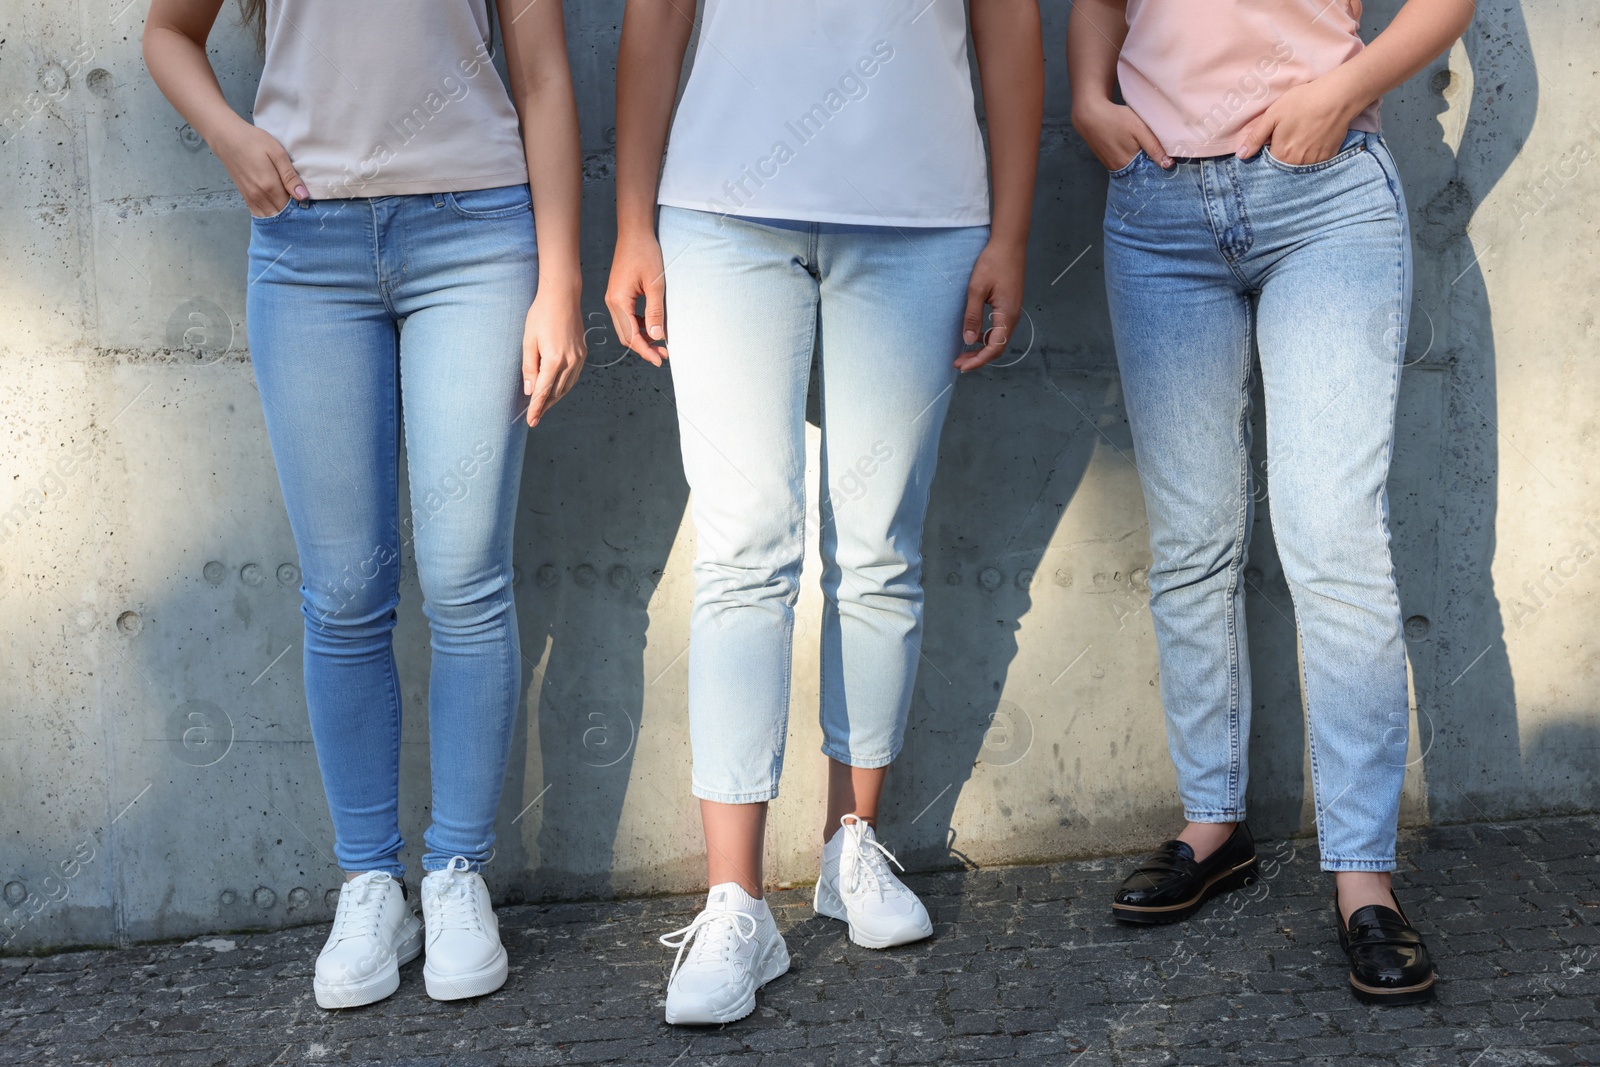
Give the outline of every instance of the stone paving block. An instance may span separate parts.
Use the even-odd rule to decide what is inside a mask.
[[[1436,1002],[1403,1009],[1371,1008],[1353,1001],[1330,922],[1327,880],[1302,844],[1275,869],[1267,896],[1221,898],[1186,924],[1136,929],[1113,923],[1106,905],[1124,860],[935,874],[914,879],[942,911],[933,941],[879,953],[853,946],[839,924],[813,917],[806,889],[769,894],[791,950],[792,971],[763,989],[753,1016],[724,1028],[676,1029],[659,1018],[672,955],[653,936],[692,919],[698,901],[680,898],[601,904],[550,904],[501,909],[512,972],[505,989],[481,1000],[440,1004],[426,998],[418,965],[405,968],[397,995],[369,1008],[329,1014],[315,1007],[308,984],[322,929],[224,935],[177,944],[0,959],[0,1064],[296,1065],[302,1063],[504,1065],[691,1065],[1049,1063],[1056,1065],[1326,1063],[1333,1067],[1453,1067],[1600,1062],[1600,911],[1560,885],[1599,872],[1600,819],[1561,819],[1501,826],[1449,827],[1401,837],[1408,871],[1399,890],[1436,951],[1441,973]],[[1292,853],[1268,841],[1263,855]]]

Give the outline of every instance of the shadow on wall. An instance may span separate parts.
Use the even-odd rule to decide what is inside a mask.
[[[519,727],[508,770],[511,781],[501,807],[500,848],[519,849],[524,839],[518,819],[538,820],[537,857],[511,856],[503,871],[518,871],[529,896],[602,897],[612,894],[616,838],[628,788],[657,790],[649,775],[632,774],[651,686],[679,682],[687,665],[683,648],[650,651],[648,608],[683,520],[689,491],[682,472],[669,374],[629,356],[602,400],[597,389],[575,391],[546,434],[534,433],[524,479],[517,551],[520,568],[533,567],[531,594],[519,597],[524,653],[533,676],[524,708],[537,717],[538,753],[523,750],[531,732]],[[681,810],[682,798],[646,798],[641,807],[656,814]],[[530,757],[537,761],[539,793],[525,792],[523,770]],[[687,745],[681,765],[687,795]]]
[[[1519,0],[1485,0],[1455,54],[1453,70],[1438,62],[1386,105],[1386,123],[1410,196],[1417,254],[1416,293],[1408,346],[1408,374],[1426,381],[1440,426],[1436,449],[1415,445],[1428,480],[1417,493],[1394,501],[1398,537],[1435,540],[1433,573],[1401,572],[1402,601],[1406,604],[1418,715],[1417,732],[1427,791],[1426,817],[1431,821],[1481,820],[1536,808],[1537,789],[1525,776],[1514,683],[1505,640],[1505,619],[1493,579],[1500,470],[1495,328],[1484,271],[1493,267],[1493,249],[1482,235],[1480,208],[1516,159],[1534,123],[1539,97],[1537,73]],[[1388,16],[1399,5],[1387,2],[1375,15]]]

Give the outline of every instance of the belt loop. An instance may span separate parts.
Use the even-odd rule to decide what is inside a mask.
[[[445,203],[445,194],[441,192],[435,192],[433,195],[434,208],[442,208]]]

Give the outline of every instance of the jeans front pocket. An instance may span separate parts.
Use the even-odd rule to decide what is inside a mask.
[[[298,202],[291,196],[282,208],[270,216],[256,216],[251,212],[250,217],[252,224],[262,224],[275,222],[285,217],[291,209],[295,207]]]
[[[1272,154],[1270,145],[1262,147],[1262,156],[1272,166],[1279,171],[1290,174],[1310,174],[1329,169],[1356,157],[1367,150],[1369,135],[1361,131],[1350,131],[1341,146],[1340,150],[1328,159],[1313,163],[1300,165],[1284,163]]]
[[[444,194],[446,201],[455,212],[462,217],[474,219],[493,219],[514,217],[531,210],[531,196],[528,184],[519,184],[492,188],[452,192]]]
[[[1109,177],[1114,179],[1122,178],[1130,175],[1147,156],[1146,152],[1141,148],[1135,154],[1129,162],[1120,168],[1109,172]]]

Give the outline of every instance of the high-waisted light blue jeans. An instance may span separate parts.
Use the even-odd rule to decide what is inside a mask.
[[[819,550],[822,562],[821,722],[826,756],[855,767],[885,767],[901,748],[921,646],[921,539],[940,434],[955,381],[967,284],[989,228],[900,228],[748,219],[669,207],[660,209],[659,235],[667,272],[667,319],[682,450],[697,538],[689,668],[689,708],[695,796],[724,803],[758,803],[778,795],[789,705],[794,611],[803,556],[806,395],[815,341],[821,344],[822,451]]]
[[[1141,155],[1111,177],[1105,221],[1107,285],[1123,387],[1145,496],[1153,557],[1150,584],[1170,748],[1187,820],[1226,823],[1245,818],[1251,702],[1244,610],[1244,570],[1252,521],[1249,401],[1253,348],[1258,348],[1266,408],[1271,519],[1300,634],[1313,782],[1323,869],[1335,871],[1392,871],[1410,721],[1401,622],[1389,544],[1386,489],[1411,287],[1411,249],[1405,204],[1393,161],[1379,135],[1352,131],[1338,154],[1325,163],[1292,168],[1264,153],[1247,162],[1231,157],[1181,162],[1168,173]]]
[[[252,221],[247,312],[252,359],[303,576],[304,670],[309,715],[342,869],[403,874],[398,806],[402,701],[392,647],[403,545],[413,549],[432,641],[429,707],[432,808],[422,866],[437,871],[458,854],[476,865],[489,858],[522,676],[512,592],[512,534],[526,432],[521,418],[521,338],[537,277],[533,222],[527,185],[462,192],[288,204],[277,216]],[[402,411],[412,514],[399,515],[398,472]]]

